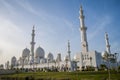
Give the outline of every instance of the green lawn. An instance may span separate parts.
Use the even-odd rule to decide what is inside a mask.
[[[6,79],[11,80],[25,80],[26,77],[29,77],[29,80],[108,80],[108,73],[106,72],[26,72],[24,73],[13,74],[7,75],[0,75],[0,77],[3,77],[1,78],[8,80]],[[120,73],[112,72],[111,75],[111,80],[120,80]]]

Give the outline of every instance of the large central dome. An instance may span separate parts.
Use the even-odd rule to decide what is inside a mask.
[[[17,61],[16,60],[16,57],[14,55],[11,60],[13,62]]]
[[[24,58],[28,57],[30,54],[30,50],[27,48],[26,47],[23,51],[22,56]]]
[[[14,66],[16,65],[16,62],[17,60],[15,56],[13,56],[11,60],[11,65]]]
[[[47,56],[47,59],[53,60],[54,58],[52,53],[50,51]]]
[[[44,49],[39,46],[36,50],[35,57],[44,58],[45,54]]]

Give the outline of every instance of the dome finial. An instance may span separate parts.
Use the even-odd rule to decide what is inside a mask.
[[[80,10],[82,10],[82,5],[80,5]]]
[[[36,50],[35,56],[40,58],[44,58],[45,53],[43,48],[42,48],[39,46]]]
[[[26,48],[27,50],[27,45]]]
[[[33,30],[35,27],[35,25],[33,25]]]

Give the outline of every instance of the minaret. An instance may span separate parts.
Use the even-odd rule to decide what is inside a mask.
[[[79,20],[80,18],[80,24],[81,38],[81,43],[82,51],[83,53],[88,52],[88,48],[87,37],[86,32],[87,28],[84,23],[84,18],[85,18],[83,14],[82,5],[80,8],[79,14],[80,12]]]
[[[34,47],[35,43],[34,40],[35,34],[34,25],[33,27],[32,34],[31,33],[32,36],[31,47],[31,51],[32,61],[34,65]]]
[[[68,39],[68,53],[69,61],[71,61],[71,57],[70,52],[71,54],[70,47],[70,43]]]
[[[71,59],[71,54],[70,47],[70,43],[68,39],[68,53],[69,61],[68,59],[69,63],[70,71],[74,71],[73,70]]]
[[[111,53],[110,48],[109,40],[107,32],[105,32],[105,36],[106,46],[106,51],[110,54]]]

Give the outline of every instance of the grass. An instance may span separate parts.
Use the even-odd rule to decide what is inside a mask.
[[[20,80],[25,80],[26,77],[29,77],[29,80],[108,80],[108,73],[104,71],[105,72],[100,71],[102,72],[89,72],[85,71],[87,72],[27,72],[14,74],[6,75],[0,75],[0,77],[5,78],[10,78],[10,80],[17,80],[15,79]],[[112,72],[111,73],[111,80],[120,80],[120,73]]]

